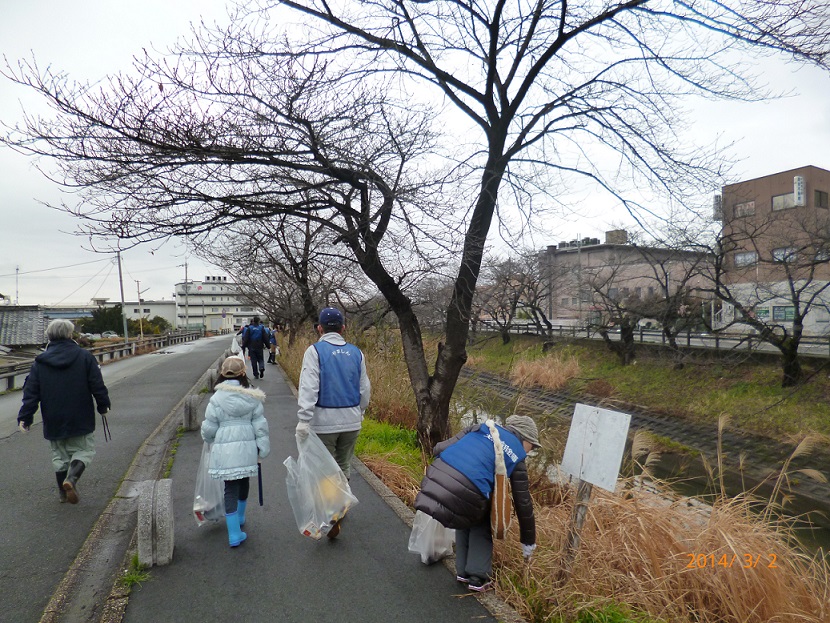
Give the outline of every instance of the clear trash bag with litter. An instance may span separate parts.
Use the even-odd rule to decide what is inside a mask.
[[[313,431],[304,439],[297,438],[298,455],[297,460],[290,456],[283,462],[287,469],[286,485],[290,504],[300,533],[316,540],[327,534],[333,525],[345,516],[348,511],[359,502],[351,492],[348,481],[337,463],[320,439]]]
[[[224,516],[224,480],[212,478],[208,472],[210,460],[211,444],[203,443],[201,458],[198,469],[194,496],[193,511],[197,524],[201,526],[208,521],[220,521]]]

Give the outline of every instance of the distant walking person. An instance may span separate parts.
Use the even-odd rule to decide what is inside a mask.
[[[269,330],[269,356],[268,363],[276,365],[277,347],[277,341],[276,337],[277,331],[275,327]]]
[[[358,347],[345,341],[342,335],[345,324],[341,312],[334,308],[324,308],[320,313],[317,330],[321,337],[305,351],[300,376],[298,394],[298,420],[296,434],[302,438],[306,437],[310,429],[315,432],[335,459],[348,479],[350,475],[350,463],[361,427],[364,412],[369,403],[371,387],[366,368],[365,357]],[[334,539],[340,532],[339,520],[326,535]]]
[[[224,480],[224,504],[229,543],[230,547],[237,547],[248,537],[240,528],[247,522],[245,515],[250,486],[250,476],[257,475],[257,461],[266,457],[270,451],[269,429],[264,413],[265,394],[261,390],[250,387],[246,374],[245,360],[240,357],[234,356],[226,358],[221,367],[214,394],[210,399],[201,428],[201,434],[204,441],[212,444],[208,472],[211,477]]]
[[[264,378],[264,349],[268,347],[268,337],[266,328],[260,322],[259,316],[254,316],[251,323],[243,331],[242,336],[242,345],[243,351],[247,350],[248,355],[251,361],[252,369],[254,378]]]
[[[94,400],[99,413],[106,414],[112,405],[97,361],[94,356],[71,339],[74,327],[71,321],[57,318],[49,323],[46,333],[49,342],[45,351],[36,357],[24,384],[22,405],[17,418],[21,431],[28,432],[39,404],[43,423],[43,436],[49,441],[61,503],[68,502],[75,505],[79,500],[77,484],[86,467],[90,465],[95,455],[94,433],[96,425]]]

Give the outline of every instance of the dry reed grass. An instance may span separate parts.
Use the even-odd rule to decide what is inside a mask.
[[[582,533],[582,545],[569,580],[561,586],[552,580],[561,566],[562,550],[568,531],[572,503],[550,506],[536,505],[538,553],[528,566],[522,562],[517,533],[496,544],[494,555],[500,594],[531,621],[546,621],[558,616],[570,621],[583,607],[619,602],[655,618],[674,623],[764,623],[827,622],[830,618],[830,565],[819,556],[811,558],[792,546],[792,532],[783,521],[771,525],[752,512],[748,498],[721,499],[714,505],[708,518],[690,519],[690,512],[682,502],[667,505],[655,504],[654,492],[631,488],[624,497],[596,490]]]
[[[520,359],[512,366],[509,376],[512,383],[518,387],[539,386],[552,391],[557,391],[563,389],[569,381],[579,376],[580,372],[580,366],[577,358],[563,353],[555,353],[536,360]]]
[[[405,467],[392,463],[381,456],[365,457],[361,460],[394,494],[411,508],[414,508],[415,498],[420,489],[420,481],[414,478],[410,470]]]
[[[653,483],[648,487],[630,486],[622,496],[595,490],[582,533],[582,544],[569,580],[558,585],[555,578],[562,565],[563,547],[567,537],[573,496],[569,487],[553,484],[535,469],[530,475],[535,507],[538,547],[530,564],[523,563],[518,537],[518,526],[515,521],[506,540],[494,542],[494,566],[498,593],[530,622],[573,620],[582,609],[618,604],[662,621],[677,623],[814,623],[830,621],[830,564],[818,554],[812,558],[794,547],[790,525],[782,521],[771,524],[752,511],[750,498],[719,499],[706,515],[690,508],[687,501],[674,499],[667,484]],[[411,508],[420,486],[410,471],[376,456],[364,462],[402,500]]]

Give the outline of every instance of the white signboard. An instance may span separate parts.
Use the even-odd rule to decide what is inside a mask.
[[[794,176],[794,206],[798,207],[802,207],[806,206],[805,201],[806,190],[805,185],[805,178],[802,176]]]
[[[630,422],[630,414],[613,411],[577,403],[561,465],[561,470],[570,475],[612,492],[614,491],[620,468]]]

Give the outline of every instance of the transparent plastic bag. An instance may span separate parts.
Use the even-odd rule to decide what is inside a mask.
[[[201,526],[208,521],[220,521],[224,516],[224,484],[222,480],[212,478],[208,472],[210,460],[211,444],[203,443],[201,458],[198,469],[194,496],[193,511],[197,524]]]
[[[339,466],[316,434],[311,431],[305,439],[297,438],[298,455],[297,460],[290,456],[284,461],[287,471],[286,484],[290,504],[300,533],[316,540],[325,535],[337,521],[343,518],[350,509],[359,502],[351,492],[348,481]]]
[[[455,538],[455,530],[447,528],[428,514],[418,510],[416,512],[410,537],[408,547],[409,552],[415,553],[420,555],[422,563],[430,565],[448,556],[452,555]]]
[[[232,336],[232,343],[230,349],[233,355],[238,355],[243,351],[240,345],[236,335]]]

